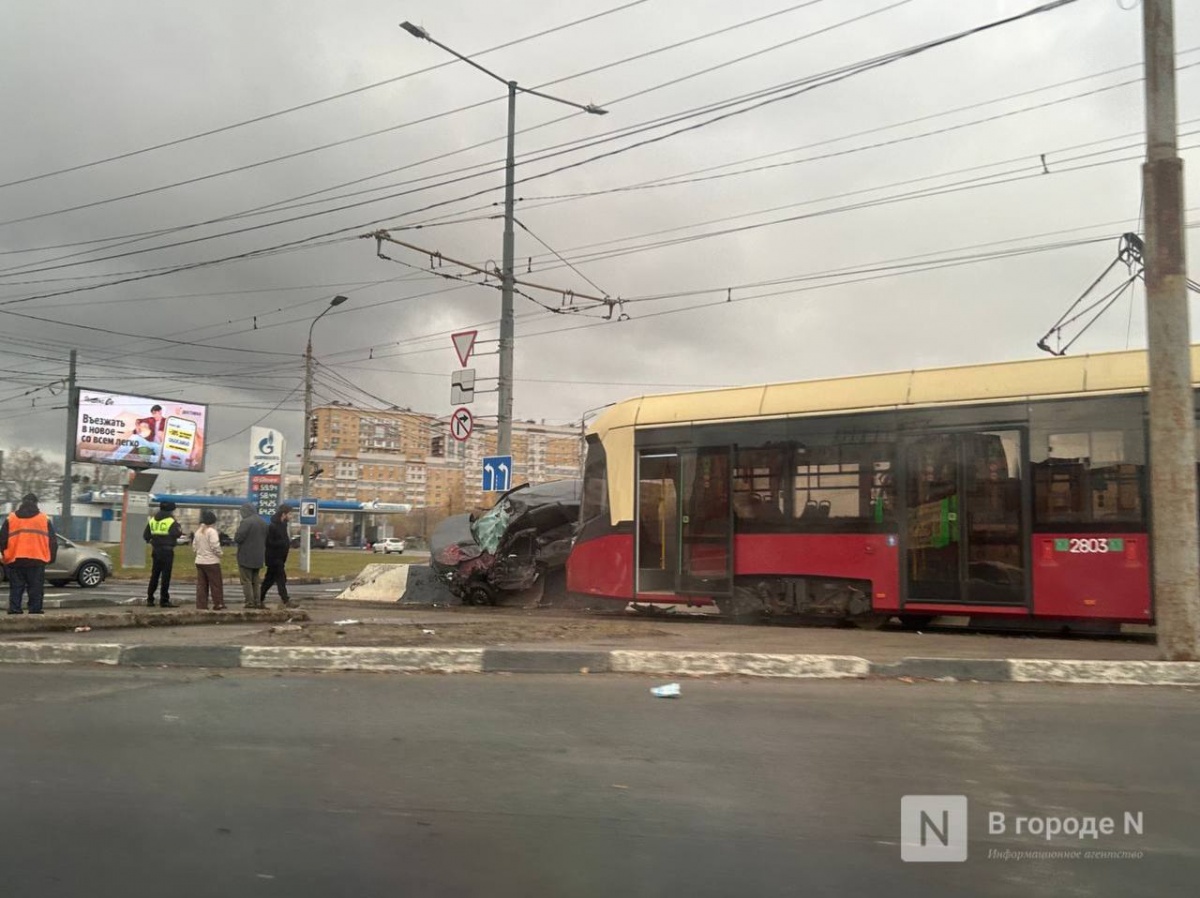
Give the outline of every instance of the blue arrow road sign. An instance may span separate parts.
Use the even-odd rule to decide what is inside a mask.
[[[512,467],[512,455],[502,456],[484,457],[482,468],[482,490],[486,492],[502,492],[511,489]]]

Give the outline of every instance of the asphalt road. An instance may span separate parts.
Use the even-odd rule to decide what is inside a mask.
[[[13,668],[0,670],[0,877],[5,895],[238,896],[432,895],[531,896],[689,896],[1194,895],[1200,852],[1195,746],[1200,743],[1200,705],[1195,692],[1161,689],[831,682],[684,681],[680,700],[652,699],[645,679],[618,677],[319,675]],[[1047,850],[1044,838],[986,835],[991,810],[1013,815],[1144,816],[1144,835],[1116,835],[1082,847],[1144,852],[1140,860],[988,860],[989,849]],[[964,863],[902,863],[899,848],[900,796],[914,793],[965,793],[970,801],[970,859]],[[1049,848],[1079,848],[1078,839],[1058,839]]]

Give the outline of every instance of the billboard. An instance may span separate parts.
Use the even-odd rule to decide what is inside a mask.
[[[207,414],[207,405],[80,388],[78,392],[78,412],[75,435],[75,461],[97,464],[110,464],[142,469],[149,468],[185,471],[203,471]]]

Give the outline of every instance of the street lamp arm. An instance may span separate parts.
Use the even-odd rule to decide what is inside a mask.
[[[503,84],[507,84],[506,80],[470,58],[459,53],[431,37],[425,29],[408,22],[404,22],[399,26],[404,30],[416,38],[428,41],[461,61],[465,62],[485,74]]]
[[[431,37],[426,29],[407,21],[400,24],[400,27],[412,36],[429,42],[458,59],[470,65],[498,82],[507,86],[511,86],[511,82],[488,69],[479,63]],[[520,92],[533,95],[581,110],[590,114],[602,115],[607,114],[607,110],[593,104],[580,104],[532,89],[517,86]]]
[[[518,86],[520,92],[525,93],[572,107],[590,114],[604,115],[609,111],[593,104],[581,104],[541,92],[537,90]]]

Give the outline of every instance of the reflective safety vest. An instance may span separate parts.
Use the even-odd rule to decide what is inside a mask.
[[[173,516],[161,519],[155,518],[151,518],[149,522],[149,526],[152,536],[168,536],[171,528],[175,523]]]
[[[49,520],[45,514],[40,512],[32,517],[24,518],[12,513],[7,517],[8,539],[3,555],[4,564],[10,564],[19,559],[37,560],[48,564],[51,558]]]

